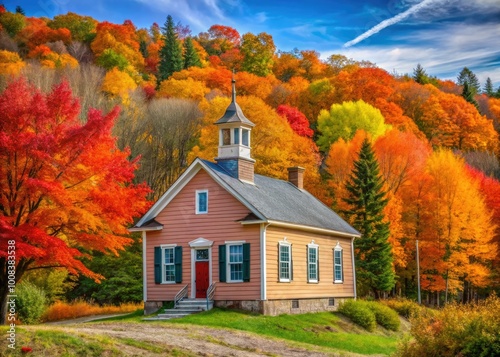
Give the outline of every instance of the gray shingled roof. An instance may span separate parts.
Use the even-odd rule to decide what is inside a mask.
[[[254,175],[254,184],[246,183],[233,177],[219,165],[210,161],[202,160],[205,165],[215,174],[239,194],[248,202],[263,216],[268,220],[276,221],[319,228],[336,231],[359,236],[359,232],[353,228],[333,211],[305,190],[301,190],[289,182],[260,175]]]

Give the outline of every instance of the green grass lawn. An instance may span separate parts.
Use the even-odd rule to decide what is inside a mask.
[[[328,312],[293,315],[267,316],[217,308],[212,310],[178,319],[169,320],[165,322],[176,324],[192,324],[249,331],[258,334],[303,343],[362,354],[379,354],[390,355],[396,351],[397,342],[402,333],[393,333],[380,329],[374,333],[370,333],[365,330],[347,322],[335,313]]]
[[[307,345],[324,347],[325,352],[336,352],[341,354],[347,352],[369,355],[391,355],[396,351],[397,343],[403,332],[396,333],[380,328],[373,332],[369,332],[354,324],[340,314],[328,312],[293,315],[267,316],[232,310],[216,308],[208,311],[178,319],[151,322],[155,324],[190,324],[247,331],[272,338],[284,339],[307,349]],[[47,326],[34,327],[33,329],[18,328],[16,351],[9,351],[5,343],[0,349],[0,355],[21,356],[20,346],[33,346],[33,355],[42,356],[122,356],[121,346],[127,345],[158,354],[157,346],[148,342],[138,341],[128,338],[112,338],[105,336],[98,336],[66,333]],[[144,316],[141,309],[133,313],[127,315],[106,319],[108,322],[123,323],[125,329],[127,323],[135,324],[152,323],[141,320]],[[175,349],[171,349],[170,355],[184,355],[187,351],[179,352]],[[3,336],[7,330],[7,326],[0,326],[0,332]]]

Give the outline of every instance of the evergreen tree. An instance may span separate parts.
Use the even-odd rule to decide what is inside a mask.
[[[187,68],[195,66],[197,67],[201,67],[201,62],[198,54],[193,44],[192,39],[191,37],[187,37],[184,41],[184,69],[189,69]]]
[[[25,15],[25,13],[21,6],[17,5],[19,6],[16,6],[15,12],[22,15]]]
[[[149,57],[148,48],[147,50],[148,45],[146,41],[141,39],[139,43],[139,50],[144,58],[145,58]]]
[[[416,65],[418,66],[414,69],[413,74],[413,78],[417,83],[421,84],[425,84],[429,83],[429,78],[422,66],[419,64]]]
[[[486,80],[484,88],[484,93],[488,95],[488,96],[492,96],[494,95],[494,91],[492,82],[490,77],[489,76]]]
[[[169,78],[174,72],[182,70],[183,66],[182,49],[176,33],[172,17],[168,14],[166,23],[162,28],[162,32],[164,43],[160,50],[160,60],[158,74],[158,85],[164,80]]]
[[[457,78],[457,83],[462,86],[466,83],[468,84],[469,88],[469,89],[472,93],[472,95],[474,95],[478,93],[480,89],[480,85],[479,81],[476,76],[471,70],[466,67],[464,67],[462,71],[459,74]]]
[[[479,107],[477,102],[474,98],[474,94],[468,82],[464,82],[463,87],[462,95],[466,101],[467,101],[472,104],[479,110]]]
[[[346,186],[349,196],[343,200],[351,207],[343,212],[362,236],[354,241],[357,282],[361,292],[373,291],[375,298],[380,298],[380,293],[391,290],[395,284],[395,275],[392,265],[393,258],[390,244],[388,240],[389,234],[389,222],[384,222],[384,215],[383,210],[387,203],[383,189],[383,182],[379,173],[379,167],[369,140],[365,139],[362,145],[359,155]]]

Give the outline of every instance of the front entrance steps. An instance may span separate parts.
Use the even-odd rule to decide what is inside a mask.
[[[175,308],[165,310],[164,313],[159,314],[155,317],[145,318],[143,320],[149,321],[166,320],[174,318],[178,318],[186,316],[195,313],[212,309],[214,302],[209,300],[207,307],[207,300],[203,298],[193,299],[183,298],[185,299],[180,300]]]

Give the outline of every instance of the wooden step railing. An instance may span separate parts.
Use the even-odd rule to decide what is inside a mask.
[[[174,300],[174,307],[175,309],[178,305],[178,302],[187,296],[188,292],[188,284],[187,284],[175,295]]]
[[[211,300],[212,302],[215,294],[216,284],[215,282],[211,284],[207,290],[207,298],[206,296],[207,302],[207,312],[209,309],[209,305]]]

